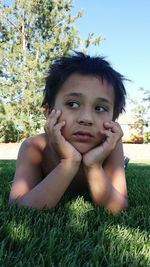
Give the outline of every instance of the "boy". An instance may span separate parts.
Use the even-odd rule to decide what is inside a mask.
[[[45,133],[31,137],[24,141],[20,149],[18,156],[15,175],[10,195],[9,202],[16,200],[19,205],[33,207],[38,209],[55,207],[66,190],[72,191],[78,193],[89,192],[93,201],[96,205],[100,205],[113,212],[117,212],[123,209],[127,208],[127,190],[125,177],[123,152],[121,138],[123,134],[120,126],[115,120],[124,109],[126,92],[123,83],[123,77],[120,73],[116,72],[104,58],[100,57],[91,57],[82,53],[76,52],[75,54],[57,58],[51,65],[47,79],[44,94],[44,99],[42,105],[45,109],[46,116]]]

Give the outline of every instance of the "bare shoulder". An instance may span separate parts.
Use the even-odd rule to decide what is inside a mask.
[[[18,197],[23,195],[29,191],[41,181],[43,177],[41,166],[41,164],[43,157],[43,152],[45,148],[47,145],[47,140],[46,135],[42,134],[40,135],[34,136],[26,139],[22,144],[19,151],[16,166],[16,170],[12,187],[10,195],[10,200]]]
[[[38,135],[37,135],[29,137],[23,141],[22,145],[25,146],[30,147],[28,146],[33,146],[38,148],[42,148],[41,149],[46,146],[47,142],[46,134],[40,134]]]
[[[27,156],[29,161],[30,159],[33,162],[40,162],[42,159],[43,152],[45,148],[47,145],[47,139],[45,134],[39,134],[41,135],[37,135],[30,137],[23,141],[23,142],[20,148],[18,155],[18,160],[21,159],[22,159]]]

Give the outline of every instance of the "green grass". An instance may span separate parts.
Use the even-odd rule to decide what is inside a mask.
[[[7,202],[11,184],[15,168],[15,161],[10,161],[0,161],[0,177],[1,181],[0,194],[0,267],[83,267],[126,267],[146,267],[150,266],[150,164],[130,163],[126,172],[129,196],[129,206],[128,210],[115,215],[110,214],[102,208],[95,207],[89,200],[82,197],[72,198],[66,194],[55,209],[38,211],[28,208],[20,208],[15,205],[8,206]]]

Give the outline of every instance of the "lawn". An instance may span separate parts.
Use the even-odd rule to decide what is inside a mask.
[[[150,267],[150,164],[146,163],[129,163],[128,167],[126,171],[129,196],[129,206],[128,210],[115,215],[110,214],[102,208],[94,206],[89,200],[82,197],[72,198],[66,194],[55,209],[38,211],[28,208],[20,208],[15,205],[8,206],[7,202],[10,188],[15,169],[15,160],[0,160],[0,177],[1,181],[0,196],[0,267],[83,267],[141,267]]]

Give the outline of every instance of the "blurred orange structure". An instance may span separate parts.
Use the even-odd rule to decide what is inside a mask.
[[[119,116],[118,121],[121,126],[122,130],[123,130],[124,136],[122,138],[123,143],[143,143],[143,126],[137,126],[136,121],[136,120],[135,116],[131,115],[123,114]]]

